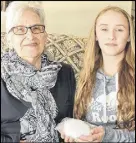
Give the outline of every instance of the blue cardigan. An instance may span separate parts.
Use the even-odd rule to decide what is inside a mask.
[[[1,79],[1,142],[20,142],[20,123],[19,119],[25,114],[29,107],[31,107],[31,104],[24,101],[20,101],[11,95],[7,89],[6,86],[5,82]],[[62,67],[58,74],[58,78],[55,86],[50,90],[55,100],[58,107],[58,114],[55,120],[57,125],[63,118],[68,117],[73,117],[73,112],[74,98],[76,86],[74,73],[73,70],[70,65],[69,65],[62,63]]]

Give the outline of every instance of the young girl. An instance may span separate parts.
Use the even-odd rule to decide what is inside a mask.
[[[75,102],[74,114],[76,118],[84,120],[90,123],[99,126],[92,130],[89,136],[82,136],[76,140],[79,142],[134,142],[135,140],[135,73],[134,75],[135,67],[135,61],[134,63],[135,55],[135,51],[134,30],[133,23],[128,13],[122,9],[118,7],[111,6],[106,8],[100,12],[96,18],[85,52],[83,69],[80,75]],[[64,140],[67,141],[67,139]]]

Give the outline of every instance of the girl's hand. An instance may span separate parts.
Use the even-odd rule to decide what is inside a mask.
[[[75,141],[80,142],[102,142],[102,140],[104,136],[105,132],[103,127],[101,126],[93,128],[88,136],[81,136]]]

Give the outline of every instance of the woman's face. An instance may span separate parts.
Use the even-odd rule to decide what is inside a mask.
[[[127,43],[129,40],[129,27],[127,19],[125,18],[123,14],[111,10],[106,12],[97,19],[96,26],[96,39],[98,42],[103,54],[110,56],[115,56],[124,53],[125,48]]]
[[[43,51],[44,50],[44,46],[46,42],[47,36],[46,32],[41,33],[37,34],[32,33],[32,32],[29,28],[27,32],[27,33],[23,35],[17,35],[12,32],[11,41],[13,46],[15,50],[19,56],[25,59],[26,58],[32,58],[39,57]],[[15,26],[22,26],[29,27],[35,25],[40,24],[44,25],[41,22],[39,17],[34,11],[30,10],[25,10],[27,11],[24,11],[21,17],[19,17],[17,22]],[[18,32],[22,32],[23,30],[22,28],[18,28]],[[33,30],[36,30],[37,27],[34,27]]]

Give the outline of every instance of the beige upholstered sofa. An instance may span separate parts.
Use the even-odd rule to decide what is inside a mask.
[[[73,67],[75,74],[77,80],[80,71],[82,67],[83,59],[84,50],[87,40],[86,38],[82,38],[74,36],[59,34],[48,34],[48,38],[47,43],[45,49],[45,51],[48,56],[51,60],[54,60],[67,63],[71,65]],[[6,38],[6,34],[7,33],[3,32],[1,34],[1,55],[7,50],[8,50],[10,46],[9,45],[7,42]]]

